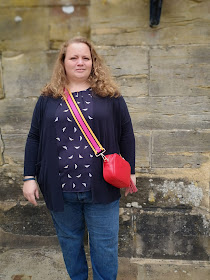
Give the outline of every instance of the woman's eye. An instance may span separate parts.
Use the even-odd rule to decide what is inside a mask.
[[[84,57],[84,60],[88,60],[90,59],[86,57],[85,59]]]
[[[71,57],[70,60],[75,60],[77,58],[75,57]]]

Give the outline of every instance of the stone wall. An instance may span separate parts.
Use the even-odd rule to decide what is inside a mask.
[[[30,124],[33,110],[41,89],[49,79],[58,50],[62,42],[73,36],[80,35],[90,37],[89,9],[90,5],[90,0],[47,0],[43,1],[35,0],[31,1],[23,0],[18,1],[14,0],[6,1],[0,0],[0,106],[0,153],[1,215],[1,243],[5,246],[14,246],[42,244],[54,244],[56,241],[55,234],[49,214],[44,205],[43,199],[40,199],[39,208],[32,207],[24,199],[22,193],[22,185],[24,150],[25,143]],[[38,238],[35,236],[43,236]]]
[[[162,258],[199,259],[208,259],[210,250],[208,246],[209,222],[210,140],[210,125],[209,72],[209,26],[209,18],[207,10],[207,1],[163,1],[161,20],[159,26],[155,28],[149,28],[149,1],[127,1],[115,0],[102,2],[93,0],[90,11],[91,29],[91,38],[99,47],[100,53],[104,55],[105,59],[119,83],[128,105],[133,122],[136,139],[136,167],[139,192],[126,199],[122,198],[121,229],[122,244],[127,240],[127,246],[121,247],[123,254],[136,257]],[[130,240],[134,241],[129,247]]]
[[[41,245],[46,241],[44,235],[52,236],[49,242],[55,242],[53,229],[42,200],[37,208],[28,205],[22,197],[21,186],[24,146],[34,105],[42,87],[49,78],[58,47],[62,41],[76,34],[84,35],[91,38],[110,67],[120,86],[129,108],[134,127],[136,139],[136,170],[139,190],[137,194],[121,199],[120,255],[129,257],[170,258],[208,260],[210,249],[208,245],[209,213],[210,151],[210,123],[209,74],[209,29],[208,0],[190,0],[164,1],[160,23],[156,28],[149,28],[149,0],[125,0],[57,1],[50,0],[40,1],[0,1],[0,34],[0,149],[1,213],[3,244],[16,246],[21,243],[23,234],[27,245],[37,242],[37,234]]]

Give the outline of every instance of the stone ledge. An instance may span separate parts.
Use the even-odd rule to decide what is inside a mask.
[[[210,261],[194,261],[178,260],[166,259],[168,260],[160,259],[152,259],[136,258],[131,259],[131,263],[138,265],[138,275],[136,279],[138,280],[142,279],[147,280],[169,280],[167,279],[174,280],[195,280],[200,279],[205,280],[209,279],[210,267]]]
[[[17,279],[26,280],[30,279],[35,280],[68,280],[69,278],[66,271],[62,256],[61,251],[58,247],[43,247],[36,249],[12,249],[4,250],[0,257],[1,265],[2,268],[0,276],[0,280],[6,280]],[[128,258],[119,258],[119,267],[117,280],[136,280],[137,274],[137,266],[135,263],[131,263]],[[91,265],[90,260],[89,253],[87,250],[87,259],[89,268],[89,280],[93,279],[92,276]],[[10,278],[15,276],[20,278]]]
[[[201,261],[193,260],[191,261],[187,260],[183,260],[167,259],[160,259],[136,258],[131,258],[131,263],[135,263],[139,265],[144,265],[148,264],[155,265],[163,265],[161,264],[170,265],[191,265],[206,266],[210,268],[210,261]]]
[[[40,0],[31,1],[25,0],[20,1],[14,0],[9,0],[5,1],[1,1],[0,3],[0,7],[33,7],[57,6],[63,6],[78,5],[82,6],[83,5],[88,5],[90,4],[90,0],[44,0],[46,1]]]
[[[66,272],[60,249],[57,247],[53,248],[44,247],[36,249],[14,249],[4,250],[1,256],[2,271],[0,275],[0,279],[11,280],[11,276],[21,275],[26,277],[21,279],[29,279],[38,280],[42,279],[49,280],[67,280],[69,278]],[[199,280],[197,279],[207,280],[210,269],[210,262],[200,261],[171,260],[155,259],[145,259],[137,258],[139,259],[119,258],[119,271],[117,280],[169,280]],[[90,270],[89,279],[92,279],[92,274]],[[88,263],[90,269],[90,259],[88,255]]]
[[[37,248],[43,246],[48,246],[51,248],[59,245],[58,243],[57,236],[43,236],[33,235],[35,236],[29,235],[14,234],[12,233],[6,232],[1,229],[0,230],[0,236],[1,242],[0,246],[5,249],[8,248],[16,248],[20,249],[25,248]]]

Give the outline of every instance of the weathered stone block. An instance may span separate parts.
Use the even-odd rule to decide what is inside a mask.
[[[200,240],[203,231],[202,224],[202,216],[196,216],[180,212],[175,213],[159,214],[154,215],[154,212],[152,215],[145,213],[139,216],[136,220],[137,237],[136,250],[136,257],[178,259],[209,260],[209,257],[206,251],[204,246]],[[141,241],[139,244],[138,240],[138,235]],[[208,236],[205,237],[208,239]]]
[[[149,72],[148,67],[148,49],[145,47],[139,47],[131,46],[129,47],[98,47],[97,50],[99,54],[103,57],[106,63],[111,69],[113,75],[119,77],[119,76],[123,76],[144,75],[144,77],[147,77]]]
[[[90,30],[88,14],[88,7],[86,6],[74,6],[76,7],[71,6],[72,9],[69,8],[70,13],[61,7],[54,6],[54,7],[50,9],[50,13],[49,22],[50,30],[49,34],[50,46],[51,49],[56,49],[60,48],[61,43],[75,36],[80,36],[89,37]]]
[[[1,17],[0,26],[0,31],[1,35],[0,44],[0,50],[21,50],[25,51],[32,50],[46,50],[48,47],[48,40],[47,42],[48,34],[48,10],[41,8],[33,8],[29,9],[25,8],[17,8],[13,9],[7,8],[0,8],[0,19]]]
[[[24,158],[24,152],[27,135],[25,134],[20,134],[14,133],[10,132],[12,133],[7,133],[3,135],[4,147],[4,162],[5,164],[14,163],[19,164],[23,164]]]
[[[145,75],[125,76],[118,77],[116,80],[120,87],[120,90],[123,96],[148,96],[149,92],[149,84],[148,77],[145,73]]]
[[[162,152],[161,153],[157,152],[157,153],[152,154],[152,167],[155,168],[199,168],[203,163],[207,163],[209,160],[209,156],[203,153],[191,152],[170,152],[166,153]]]
[[[53,225],[52,219],[49,212],[45,206],[35,207],[31,205],[26,205],[24,206],[18,205],[6,211],[1,211],[1,227],[5,232],[9,232],[15,234],[29,235],[33,235],[36,230],[36,235],[43,236],[49,236],[56,235]]]
[[[148,131],[148,132],[145,131],[144,133],[140,133],[136,132],[135,135],[136,153],[136,166],[143,168],[149,168],[150,166],[150,150],[151,136],[151,132]]]
[[[210,109],[210,99],[206,96],[198,96],[186,97],[182,96],[176,97],[127,97],[125,98],[131,114],[135,130],[158,130],[156,129],[171,130],[177,129],[186,130],[191,130],[210,129]]]
[[[120,258],[121,257],[125,257],[129,258],[134,255],[135,248],[134,245],[133,238],[134,234],[134,230],[132,221],[131,216],[130,210],[129,208],[127,212],[126,209],[120,208],[120,212],[119,225],[120,223],[119,232],[119,242],[118,240],[119,245],[119,249],[118,249]]]
[[[145,37],[143,35],[148,29],[149,3],[142,1],[135,0],[129,1],[124,1],[120,0],[116,1],[105,1],[102,3],[101,1],[93,0],[90,7],[91,29],[91,37],[94,42],[98,45],[127,45],[144,44]]]
[[[208,131],[154,131],[153,134],[152,162],[152,167],[189,167],[193,168],[200,167],[204,163],[209,161],[208,155],[204,153],[210,151],[210,144],[209,139],[210,135]]]
[[[210,70],[209,63],[209,55],[210,50],[209,46],[192,46],[186,45],[188,46],[179,46],[167,48],[155,48],[151,49],[150,54],[150,96],[168,96],[172,95],[179,96],[195,96],[204,95],[208,96],[209,90],[209,81],[208,76]]]
[[[158,131],[154,131],[153,134],[153,152],[164,152],[162,151],[169,152],[193,152],[208,152],[210,148],[209,137],[209,132],[207,131],[161,131],[163,132]],[[173,142],[174,138],[176,140]]]
[[[32,98],[21,98],[9,99],[5,99],[0,102],[0,110],[1,128],[3,137],[4,137],[4,133],[12,132],[12,133],[16,134],[28,133],[30,126],[32,115],[37,99],[36,97]]]
[[[206,193],[205,189],[201,183],[196,181],[188,181],[184,179],[168,179],[158,178],[137,178],[137,184],[138,192],[126,197],[122,196],[121,200],[121,204],[123,207],[128,206],[126,207],[146,208],[150,207],[153,208],[182,208],[189,209],[198,207],[203,206],[205,199]],[[208,205],[205,206],[208,207]]]
[[[25,201],[25,199],[23,196],[22,190],[23,180],[22,182],[23,176],[23,166],[19,165],[4,164],[0,169],[0,180],[1,184],[0,191],[0,201],[1,203],[5,203],[7,204],[2,204],[2,209],[8,208],[11,202],[19,203],[21,201]],[[41,197],[40,200],[42,200]]]
[[[91,37],[97,45],[165,45],[194,44],[200,43],[205,44],[209,44],[208,28],[209,22],[208,11],[206,8],[206,1],[187,1],[189,0],[167,1],[163,5],[160,23],[156,28],[149,28],[149,1],[139,0],[128,1],[118,0],[104,1],[103,4],[97,0],[93,0],[90,7],[91,23]]]
[[[13,207],[9,208],[8,210],[0,209],[0,236],[1,242],[0,246],[19,247],[28,247],[47,246],[58,245],[58,241],[56,236],[56,232],[53,223],[52,218],[49,211],[44,204],[40,205],[36,207],[29,203],[25,205],[19,203]],[[88,238],[87,231],[85,231],[84,241],[87,246]]]
[[[3,59],[2,63],[4,68],[3,74],[5,87],[5,93],[7,98],[22,98],[32,96],[32,97],[40,95],[41,89],[50,79],[54,63],[55,63],[57,52],[53,51],[46,52],[29,52],[25,53],[15,52],[3,52]]]
[[[120,225],[121,229],[120,234],[120,241],[126,245],[120,249],[119,254],[121,256],[147,258],[170,259],[209,260],[206,244],[208,241],[208,232],[204,227],[203,217],[199,215],[194,215],[184,211],[173,211],[169,212],[157,211],[144,211],[132,208],[130,210],[121,208]]]

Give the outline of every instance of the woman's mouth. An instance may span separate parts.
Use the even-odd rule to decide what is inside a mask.
[[[81,72],[85,71],[85,69],[76,69],[77,72]]]

